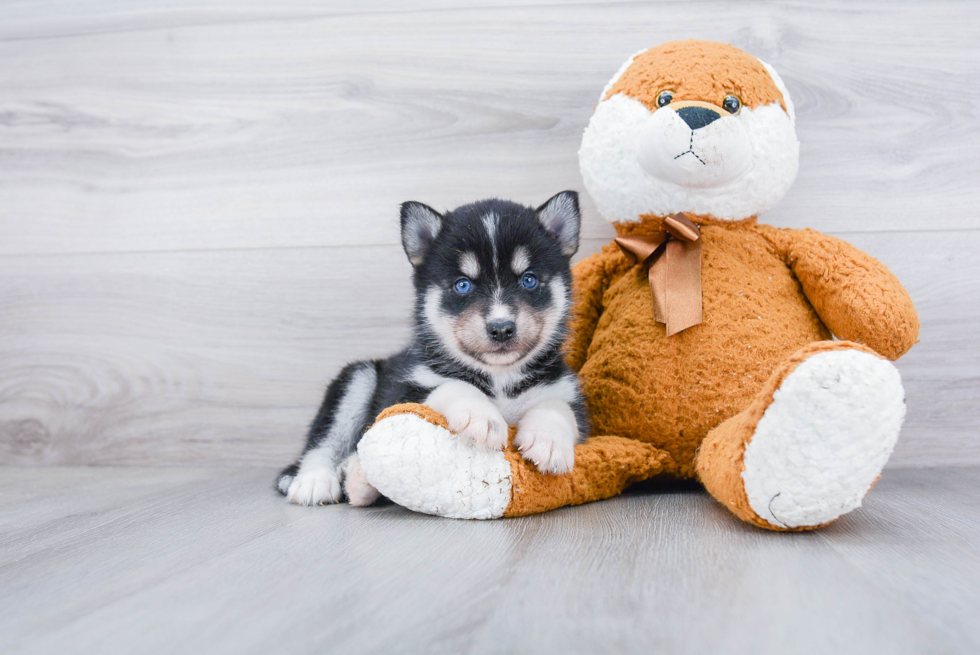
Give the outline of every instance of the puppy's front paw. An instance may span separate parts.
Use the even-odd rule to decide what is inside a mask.
[[[287,500],[292,503],[305,506],[330,504],[339,502],[342,496],[341,483],[336,470],[324,467],[311,467],[306,469],[301,468],[289,487],[287,493]]]
[[[574,448],[577,438],[577,429],[569,424],[562,412],[539,409],[533,409],[521,419],[514,442],[524,458],[533,462],[540,472],[559,475],[571,471],[574,465]]]
[[[488,402],[460,401],[452,406],[445,415],[450,429],[468,439],[477,446],[490,450],[502,450],[508,443],[508,427],[506,422],[498,409]]]

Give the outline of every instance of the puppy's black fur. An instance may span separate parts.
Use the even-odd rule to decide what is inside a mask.
[[[401,210],[402,244],[414,267],[415,305],[413,338],[406,349],[388,358],[357,362],[346,366],[328,388],[322,404],[310,428],[302,457],[279,474],[276,487],[285,495],[307,459],[339,471],[375,418],[385,407],[404,402],[423,402],[441,378],[461,381],[474,386],[491,399],[517,398],[538,386],[576,378],[564,363],[561,351],[571,299],[570,257],[577,251],[580,222],[577,193],[566,190],[536,209],[505,200],[491,199],[468,204],[442,215],[420,203],[404,203]],[[583,440],[588,431],[587,413],[575,380],[569,402]],[[492,332],[492,324],[500,315],[511,316],[508,338]],[[527,270],[515,270],[526,261]]]

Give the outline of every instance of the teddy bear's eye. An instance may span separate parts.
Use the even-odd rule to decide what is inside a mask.
[[[673,93],[669,90],[661,91],[657,98],[657,107],[664,107],[672,101],[673,97]]]
[[[734,95],[726,95],[722,105],[725,110],[732,114],[736,114],[740,111],[742,104],[739,98]]]

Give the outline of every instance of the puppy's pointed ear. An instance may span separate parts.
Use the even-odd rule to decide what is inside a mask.
[[[442,228],[443,216],[430,207],[422,203],[411,201],[401,204],[401,235],[403,248],[413,266],[419,266]]]
[[[579,237],[581,220],[577,192],[568,190],[558,193],[537,209],[537,215],[539,220],[549,234],[553,236],[559,243],[563,255],[570,257],[576,252],[579,246]]]

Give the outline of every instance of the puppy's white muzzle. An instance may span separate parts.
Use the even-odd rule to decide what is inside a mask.
[[[703,127],[692,130],[676,111],[668,107],[656,111],[639,126],[636,142],[636,156],[641,168],[647,175],[685,187],[708,188],[722,185],[746,173],[752,166],[752,150],[747,131],[734,116],[724,116]]]

